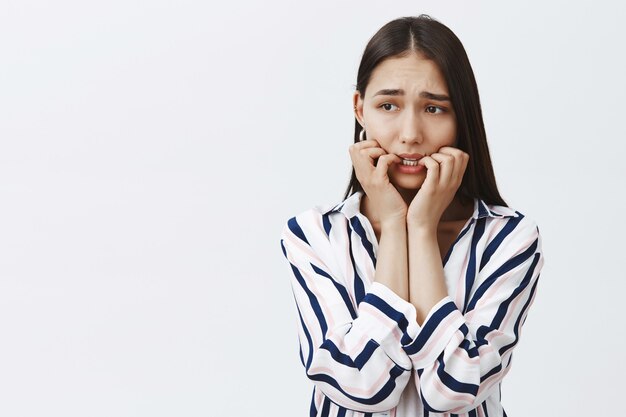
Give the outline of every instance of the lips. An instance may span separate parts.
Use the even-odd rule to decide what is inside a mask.
[[[418,160],[422,158],[424,156],[418,153],[406,154],[408,153],[404,153],[402,154],[396,154],[403,159],[408,160]]]

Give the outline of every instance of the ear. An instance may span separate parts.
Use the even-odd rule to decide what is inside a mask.
[[[364,127],[363,114],[363,101],[361,98],[360,93],[358,90],[353,93],[353,105],[355,116],[361,127]]]

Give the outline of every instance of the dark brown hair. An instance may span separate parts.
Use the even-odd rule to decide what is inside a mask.
[[[416,17],[402,17],[385,24],[370,40],[366,46],[358,69],[356,89],[363,99],[373,70],[385,59],[405,56],[411,53],[419,53],[435,63],[443,74],[448,87],[450,99],[456,115],[457,129],[457,147],[469,155],[468,165],[457,194],[466,198],[479,197],[488,204],[507,205],[500,195],[496,183],[487,142],[478,90],[473,71],[462,43],[448,27],[427,15],[423,14]],[[344,199],[358,191],[363,191],[352,166],[352,174]],[[354,143],[358,143],[361,126],[355,117]]]

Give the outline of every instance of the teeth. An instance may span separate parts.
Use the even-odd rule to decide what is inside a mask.
[[[401,162],[402,165],[412,166],[416,166],[418,165],[417,160],[413,159],[405,159],[403,158]]]

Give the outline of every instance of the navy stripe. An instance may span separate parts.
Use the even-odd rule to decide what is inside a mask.
[[[288,226],[292,233],[294,234],[306,243],[310,245],[304,233],[298,223],[296,219],[296,217],[293,217],[288,220]]]
[[[453,249],[456,245],[458,241],[460,241],[463,236],[470,230],[475,220],[476,219],[472,218],[466,228],[458,235],[453,244],[452,244],[444,258],[442,263],[444,267],[452,253]]]
[[[356,319],[357,315],[347,290],[344,286],[340,284],[336,281],[326,272],[320,268],[311,263],[310,264],[311,266],[316,273],[329,279],[333,284],[343,299],[345,304],[349,311],[352,319]]]
[[[361,300],[365,297],[365,290],[364,286],[363,281],[359,275],[356,267],[356,263],[354,259],[353,253],[352,240],[352,232],[350,228],[350,224],[348,222],[346,225],[348,233],[349,251],[350,258],[353,269],[354,275],[354,293],[355,297],[356,305],[360,304]]]
[[[301,312],[296,300],[296,305],[301,325],[307,339],[308,345],[308,357],[306,363],[305,363],[302,351],[302,347],[300,344],[300,357],[303,364],[308,371],[308,367],[309,368],[312,361],[313,350],[313,346],[312,339],[308,330],[303,320]]]
[[[507,222],[500,232],[496,236],[488,245],[483,253],[480,264],[479,271],[481,271],[491,258],[505,238],[511,234],[520,222],[524,216],[509,218]]]
[[[408,321],[405,315],[395,309],[382,299],[376,295],[372,293],[368,293],[362,301],[367,303],[373,306],[382,312],[388,317],[395,322],[403,333],[402,342],[404,344],[410,343],[410,339],[406,332],[408,327]]]
[[[502,322],[511,303],[517,296],[520,292],[524,290],[532,278],[535,269],[540,257],[540,253],[536,253],[532,262],[523,279],[520,284],[513,292],[509,298],[502,303],[501,303],[495,316],[490,326],[492,328],[498,328]],[[533,245],[536,247],[537,239]]]
[[[538,242],[537,238],[532,245],[523,252],[509,259],[487,278],[478,288],[475,292],[470,302],[467,307],[466,312],[473,310],[479,300],[489,288],[490,286],[494,284],[499,277],[510,271],[525,262],[535,252]]]
[[[337,406],[339,407],[338,410],[337,417],[345,417],[347,409],[341,406]]]
[[[538,280],[536,280],[531,289],[529,297],[526,302],[516,320],[514,327],[514,340],[510,343],[500,348],[498,352],[501,357],[509,350],[513,348],[517,343],[519,338],[520,322],[521,318],[523,317],[526,310],[528,309],[534,293],[535,293],[538,282]],[[499,372],[503,369],[501,364],[499,364],[481,377],[481,382],[485,380],[491,376]],[[534,265],[529,271],[527,275],[532,276],[532,272],[534,269]],[[512,354],[507,364],[507,368],[510,363],[512,359]],[[510,299],[506,301],[510,303]],[[527,283],[523,285],[526,287]],[[539,258],[537,256],[536,260]]]
[[[310,417],[316,417],[317,415],[317,410],[315,404],[315,388],[316,390],[315,386],[313,389],[309,413]]]
[[[481,375],[480,382],[482,383],[489,378],[494,375],[498,373],[502,370],[502,364],[500,363],[494,367],[489,371],[482,376]]]
[[[372,413],[366,412],[368,413],[364,413],[364,417],[372,417]]]
[[[480,355],[478,349],[479,345],[474,341],[474,346],[472,346],[472,342],[466,337],[469,333],[469,329],[465,323],[459,328],[463,333],[464,337],[459,346],[461,349],[465,350],[470,358],[476,357]]]
[[[489,417],[489,415],[487,407],[487,401],[485,400],[482,404],[483,409],[485,417]]]
[[[376,259],[372,243],[368,240],[366,234],[365,230],[362,225],[357,216],[353,216],[350,220],[353,230],[360,236],[362,245],[366,250],[372,261],[374,267],[376,267]]]
[[[475,397],[478,392],[479,386],[475,384],[465,383],[457,380],[445,371],[445,365],[443,359],[443,351],[437,359],[439,365],[437,368],[437,374],[440,380],[450,389],[455,392],[460,393],[466,393],[471,395]]]
[[[329,237],[330,232],[332,225],[329,219],[329,215],[328,214],[324,214],[322,217],[322,220],[323,226],[327,236]]]
[[[322,336],[324,339],[327,331],[327,323],[316,296],[308,287],[305,281],[298,268],[290,262],[291,267],[293,272],[296,279],[307,295],[311,306],[314,311],[319,323],[322,332]]]
[[[330,399],[329,401],[328,397],[324,397],[323,402],[321,413],[321,417],[327,417],[329,416],[330,408]]]
[[[468,417],[477,417],[477,414],[475,410],[470,410],[468,414]]]
[[[481,325],[477,332],[477,345],[481,346],[488,343],[484,338],[493,330],[497,329],[501,323],[511,302],[526,288],[532,277],[536,264],[539,259],[539,254],[536,254],[532,264],[521,283],[513,292],[514,293],[501,304],[494,318],[490,327]],[[510,344],[506,345],[499,349],[499,355],[502,357],[507,351],[515,346],[519,338],[520,321],[525,311],[529,306],[530,301],[535,291],[538,280],[536,280],[531,290],[529,297],[516,320],[514,331],[515,338]],[[502,364],[500,363],[482,376],[481,377],[481,382],[502,370]]]
[[[379,404],[387,398],[394,390],[396,386],[396,378],[407,371],[395,365],[389,372],[389,379],[385,384],[375,395],[370,398],[363,398],[354,396],[349,394],[345,391],[342,388],[335,379],[325,374],[316,374],[308,375],[309,379],[316,381],[322,381],[332,386],[345,396],[351,400],[362,404],[369,405]]]
[[[478,218],[485,218],[483,217],[489,216],[490,212],[488,208],[485,203],[481,200],[479,200],[478,209]]]
[[[403,346],[403,348],[408,355],[412,355],[418,352],[422,349],[438,326],[447,316],[457,309],[453,301],[448,301],[433,313],[429,320],[424,323],[422,328],[415,340],[409,346]]]
[[[485,218],[479,218],[474,229],[470,251],[470,257],[465,276],[465,290],[463,310],[463,314],[465,314],[469,298],[476,274],[476,257],[477,245],[484,232],[486,220]]]
[[[504,346],[499,350],[499,354],[502,356],[508,349],[514,347],[517,342],[519,333],[520,325],[521,318],[524,316],[525,312],[529,307],[536,289],[539,280],[537,279],[534,284],[530,292],[528,299],[523,307],[521,312],[516,321],[514,329],[515,338],[513,342],[508,345]]]
[[[323,342],[319,349],[324,349],[328,351],[333,359],[337,362],[349,367],[361,370],[374,353],[379,348],[379,344],[372,339],[368,341],[364,348],[354,360],[348,355],[342,353],[332,340],[328,339]]]

